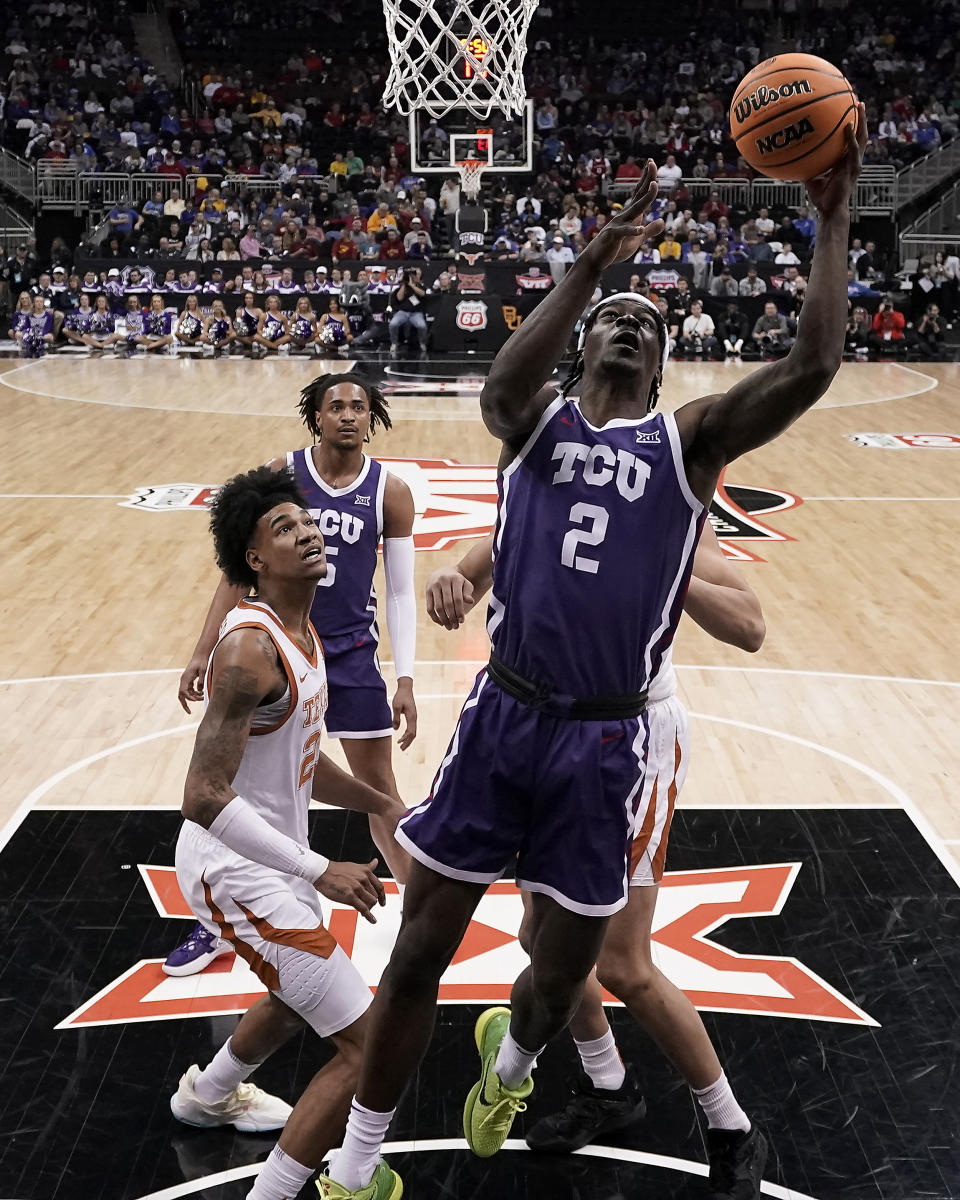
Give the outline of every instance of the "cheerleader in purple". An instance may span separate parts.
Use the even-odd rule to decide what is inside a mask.
[[[196,345],[202,340],[204,333],[204,319],[200,307],[198,297],[194,292],[187,296],[185,307],[176,323],[175,330],[176,341],[185,345]]]
[[[15,310],[11,315],[9,330],[11,340],[19,340],[17,335],[25,332],[29,327],[32,310],[32,300],[28,291],[22,291],[19,296]]]
[[[144,320],[143,333],[136,340],[137,345],[145,348],[148,353],[166,350],[172,354],[176,354],[176,344],[172,333],[173,315],[165,309],[164,298],[159,294],[154,294]]]
[[[341,308],[337,296],[331,295],[329,302],[329,310],[319,318],[317,339],[319,344],[317,353],[322,353],[322,347],[335,348],[338,354],[345,355],[348,351],[348,342],[353,341],[346,315]]]
[[[271,293],[267,298],[266,311],[262,313],[258,330],[253,339],[256,344],[262,348],[263,352],[286,350],[290,342],[287,319],[281,309],[279,294]]]
[[[77,345],[90,347],[88,338],[91,328],[91,322],[94,312],[88,293],[82,292],[79,298],[78,308],[68,313],[65,317],[63,325],[63,333],[68,342]]]
[[[119,340],[120,336],[116,331],[116,321],[105,295],[101,293],[96,297],[90,321],[89,332],[81,339],[95,351],[101,351],[114,344]]]
[[[292,347],[302,350],[316,347],[317,329],[316,318],[310,302],[306,295],[301,295],[297,301],[296,307],[288,326],[288,334]]]
[[[21,356],[29,358],[38,358],[43,356],[52,345],[54,338],[54,321],[53,312],[46,308],[44,296],[38,295],[33,297],[32,308],[26,328],[15,336],[19,344]]]
[[[233,325],[236,342],[253,354],[257,353],[254,340],[257,335],[264,312],[256,306],[256,297],[254,291],[245,291],[243,295],[243,306],[236,311],[233,321]]]
[[[222,300],[218,299],[213,302],[211,313],[206,320],[202,339],[205,345],[212,347],[214,356],[218,357],[222,352],[236,336],[232,329],[230,321]]]

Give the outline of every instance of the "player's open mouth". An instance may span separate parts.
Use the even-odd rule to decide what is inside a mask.
[[[308,561],[320,558],[323,552],[321,547],[317,546],[313,546],[304,553],[302,557],[304,561]]]
[[[622,329],[616,333],[610,341],[615,345],[624,345],[636,350],[640,348],[639,336],[633,330],[627,329]]]

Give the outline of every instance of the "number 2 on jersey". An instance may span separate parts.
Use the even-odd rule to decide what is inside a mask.
[[[579,555],[577,550],[582,546],[596,546],[602,543],[607,531],[609,515],[606,509],[600,506],[584,502],[578,502],[571,507],[568,520],[574,525],[584,526],[589,521],[589,527],[570,529],[564,537],[561,550],[561,561],[564,566],[591,574],[597,574],[599,561],[591,557]]]

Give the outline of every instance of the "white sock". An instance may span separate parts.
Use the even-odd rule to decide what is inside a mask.
[[[750,1131],[751,1122],[736,1100],[725,1074],[721,1073],[717,1081],[703,1090],[692,1089],[707,1118],[709,1128],[714,1129]]]
[[[595,1088],[607,1090],[619,1090],[624,1083],[626,1072],[622,1059],[618,1051],[612,1029],[608,1028],[606,1034],[596,1040],[582,1041],[574,1039],[584,1070]]]
[[[247,1195],[247,1200],[295,1200],[304,1185],[314,1173],[314,1169],[303,1165],[285,1153],[276,1145],[262,1167],[253,1188]]]
[[[396,1109],[383,1113],[375,1112],[364,1107],[353,1097],[343,1144],[332,1163],[329,1176],[349,1191],[356,1190],[369,1184],[380,1158],[381,1148]]]
[[[195,1094],[205,1104],[215,1104],[223,1100],[233,1092],[237,1086],[253,1073],[260,1064],[249,1064],[242,1062],[232,1051],[229,1039],[197,1078],[194,1085]]]
[[[505,1087],[513,1089],[523,1083],[532,1072],[536,1065],[537,1056],[543,1051],[544,1047],[532,1052],[525,1050],[516,1043],[509,1028],[499,1048],[494,1068],[501,1082]]]

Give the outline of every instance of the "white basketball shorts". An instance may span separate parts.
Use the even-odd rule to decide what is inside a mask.
[[[309,882],[267,868],[239,856],[197,824],[185,820],[178,839],[175,858],[177,877],[183,896],[200,922],[231,944],[237,954],[244,959],[266,988],[301,1016],[318,1034],[324,1038],[349,1026],[370,1006],[372,995],[352,962],[324,925],[320,896]]]
[[[630,886],[652,886],[660,883],[663,875],[668,840],[676,799],[687,774],[690,742],[688,717],[684,705],[674,696],[651,703],[647,709],[649,733],[645,775],[641,800],[638,808],[630,858]]]

